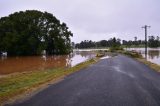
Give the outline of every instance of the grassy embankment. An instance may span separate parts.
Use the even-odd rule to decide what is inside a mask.
[[[126,51],[122,50],[124,51],[117,51],[118,53],[122,53],[123,54],[131,57],[134,58],[139,61],[145,64],[154,70],[158,72],[160,72],[160,65],[153,63],[149,61],[148,61],[142,57],[142,55],[134,51]]]
[[[154,70],[160,72],[160,65],[156,64],[146,60],[147,59],[144,59],[142,55],[135,51],[128,51],[124,50],[122,46],[119,47],[115,46],[117,47],[112,47],[109,49],[109,53],[110,52],[120,53],[131,57],[134,58],[139,61],[145,64]]]
[[[94,63],[99,59],[97,57],[96,59],[92,59],[88,61],[81,63],[71,68],[64,70],[66,69],[52,69],[41,71],[37,71],[22,73],[17,74],[13,75],[9,75],[5,77],[0,78],[0,106],[5,102],[7,101],[12,102],[17,99],[24,97],[24,96],[32,93],[43,88],[52,83],[52,84],[63,78],[68,75],[79,70],[88,66]]]

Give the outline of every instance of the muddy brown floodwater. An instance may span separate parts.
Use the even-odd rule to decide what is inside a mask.
[[[84,52],[86,51],[78,51],[80,52],[76,52],[69,54],[71,55],[50,56],[34,56],[16,57],[1,57],[0,62],[0,75],[4,75],[13,73],[18,72],[35,71],[47,69],[62,68],[68,68],[77,65],[77,64],[85,61],[94,57],[95,55],[95,53],[90,51]]]

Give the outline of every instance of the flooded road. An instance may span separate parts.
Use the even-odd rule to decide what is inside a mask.
[[[148,48],[147,53],[147,60],[160,65],[160,48]],[[145,57],[145,48],[127,48],[127,50],[134,50],[142,54],[143,57]]]
[[[78,64],[94,57],[95,55],[95,53],[90,51],[80,51],[78,52],[79,51],[72,53],[69,55],[51,56],[34,56],[16,57],[1,57],[0,62],[0,75],[10,74],[13,73],[18,72],[35,71],[47,69],[62,68],[68,68],[74,66]]]

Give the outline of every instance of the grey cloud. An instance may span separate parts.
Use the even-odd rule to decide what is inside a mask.
[[[151,25],[153,27],[149,30],[149,34],[153,34],[157,35],[160,34],[159,30],[160,24],[160,17],[159,13],[160,7],[159,8],[160,2],[159,0],[31,0],[33,1],[25,0],[1,0],[0,3],[0,16],[4,16],[14,12],[17,11],[29,9],[37,9],[43,11],[47,11],[52,13],[58,18],[62,21],[67,23],[67,24],[70,28],[74,34],[73,41],[78,42],[81,40],[89,39],[94,40],[109,39],[109,38],[114,36],[118,37],[122,39],[133,39],[134,36],[138,36],[138,38],[143,39],[143,31],[141,28],[142,25],[147,24]]]

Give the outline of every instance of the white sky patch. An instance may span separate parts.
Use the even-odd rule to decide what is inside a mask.
[[[133,40],[136,35],[139,39],[144,39],[144,30],[140,29],[144,24],[151,25],[151,27],[148,32],[148,35],[151,35],[160,36],[160,16],[159,12],[160,8],[160,1],[158,0],[93,0],[39,0],[31,0],[33,1],[27,0],[0,0],[0,17],[6,16],[14,12],[19,11],[30,10],[34,9],[35,10],[46,11],[51,13],[63,22],[64,22],[69,26],[70,30],[74,33],[74,38],[73,36],[72,41],[76,42],[80,42],[82,40],[91,40],[96,41],[104,39],[106,40],[112,37],[117,37],[121,39],[129,40]]]

